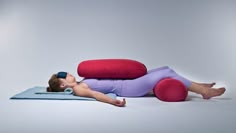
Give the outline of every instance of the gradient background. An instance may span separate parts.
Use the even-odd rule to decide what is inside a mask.
[[[5,113],[22,105],[13,105],[9,107],[9,96],[33,86],[46,86],[48,80],[52,73],[62,70],[67,71],[75,75],[80,79],[77,75],[76,71],[78,63],[84,60],[90,59],[107,58],[126,58],[138,60],[146,65],[148,69],[167,65],[171,67],[179,73],[190,79],[201,82],[215,81],[227,87],[227,91],[225,95],[230,97],[235,96],[236,77],[235,72],[236,65],[235,61],[236,53],[236,0],[51,0],[47,1],[11,0],[6,1],[0,0],[0,64],[1,101],[1,105],[4,109],[5,116],[1,117],[0,123],[4,125],[3,119],[8,120],[15,120]],[[1,129],[3,132],[14,131],[7,128],[12,123],[5,123],[5,128]],[[34,108],[31,114],[33,117]],[[137,128],[137,131],[143,131]],[[50,104],[46,107],[50,108]],[[20,129],[19,125],[16,129]]]

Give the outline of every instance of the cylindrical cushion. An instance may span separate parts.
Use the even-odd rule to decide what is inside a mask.
[[[186,97],[187,97],[188,91],[187,89],[181,81],[174,79],[170,78],[166,78],[157,83],[153,90],[156,97],[161,100],[163,101],[170,102],[174,102],[185,101]]]
[[[80,63],[79,64],[77,70],[78,75],[82,77],[89,78],[100,78],[119,79],[132,79],[140,77],[146,74],[147,73],[147,69],[145,65],[142,63],[134,60],[126,59],[96,59],[94,60],[87,60]]]

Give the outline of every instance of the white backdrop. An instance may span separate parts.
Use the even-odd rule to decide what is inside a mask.
[[[193,80],[202,81],[217,81],[226,85],[230,91],[233,91],[236,64],[233,58],[236,56],[236,2],[232,0],[199,1],[189,0],[170,0],[166,1],[160,0],[98,0],[82,0],[36,1],[13,1],[0,1],[0,57],[1,65],[0,74],[1,90],[14,89],[23,89],[37,85],[47,85],[47,81],[52,74],[60,70],[65,70],[77,76],[76,69],[79,62],[86,59],[109,58],[125,58],[134,59],[144,63],[148,69],[165,65],[168,65],[184,76]]]
[[[61,0],[57,1],[0,1],[0,45],[1,75],[0,79],[2,87],[1,90],[15,88],[21,89],[36,85],[47,85],[47,81],[51,74],[61,70],[68,71],[77,76],[76,70],[77,65],[80,61],[88,59],[107,58],[126,58],[138,60],[144,63],[149,69],[165,65],[168,65],[173,68],[178,72],[191,79],[199,81],[218,81],[227,85],[230,90],[234,84],[236,63],[233,59],[236,52],[236,2],[228,0],[203,1],[183,0],[172,0],[168,1],[148,0],[87,0],[81,1],[72,0],[66,1]]]
[[[101,129],[108,132],[120,131],[143,132],[159,131],[155,129],[174,131],[177,127],[180,131],[193,132],[202,132],[207,130],[214,132],[234,132],[235,115],[235,102],[232,98],[236,92],[235,72],[236,64],[234,58],[236,54],[236,0],[230,0],[82,0],[51,0],[47,1],[9,0],[0,0],[0,78],[1,88],[0,99],[1,131],[5,133],[22,131],[27,132],[40,131],[44,132],[89,131]],[[51,101],[12,101],[7,99],[17,93],[34,86],[47,86],[47,82],[51,74],[62,70],[72,73],[80,80],[76,71],[78,63],[84,60],[100,58],[125,58],[137,60],[145,64],[148,69],[168,65],[187,78],[201,82],[208,81],[215,81],[227,87],[226,98],[210,101],[203,103],[197,101],[175,104],[158,102],[154,99],[128,99],[129,107],[122,109],[95,102],[89,103],[85,102]],[[155,118],[160,118],[159,125],[152,126],[148,123],[157,122]],[[99,126],[95,128],[82,128],[90,124]],[[101,125],[101,119],[108,120],[108,125]],[[174,128],[170,129],[165,123],[173,123]],[[56,122],[59,126],[55,128],[51,124]],[[72,124],[73,128],[63,128]],[[204,128],[194,128],[196,125]],[[202,120],[207,117],[208,121]],[[96,106],[96,113],[93,112]],[[171,116],[166,118],[166,114]]]

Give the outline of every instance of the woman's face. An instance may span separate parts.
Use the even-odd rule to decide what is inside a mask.
[[[72,84],[76,83],[76,80],[74,76],[69,73],[67,73],[65,77],[66,78],[59,78],[59,79],[61,82],[61,87],[64,88],[70,87]]]
[[[65,79],[68,83],[72,83],[76,82],[76,80],[74,76],[69,73],[67,73],[67,75]]]

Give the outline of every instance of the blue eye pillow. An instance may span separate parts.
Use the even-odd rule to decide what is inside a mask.
[[[66,79],[67,73],[68,72],[58,72],[57,74],[57,78],[61,78]]]

